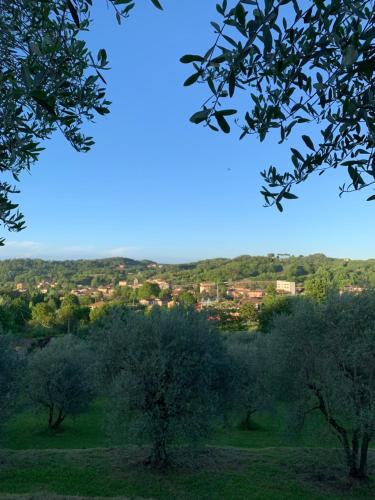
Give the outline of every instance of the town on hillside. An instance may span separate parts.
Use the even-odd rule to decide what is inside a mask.
[[[48,261],[37,259],[14,259],[0,261],[0,328],[22,338],[42,338],[63,333],[83,332],[112,308],[146,310],[158,307],[172,310],[175,306],[187,306],[203,312],[212,320],[216,320],[222,331],[252,331],[265,328],[274,311],[284,311],[297,296],[305,295],[321,300],[330,291],[356,293],[374,286],[375,274],[375,261],[352,261],[348,259],[333,259],[320,254],[308,256],[294,256],[282,254],[269,254],[265,256],[242,256],[232,259],[222,258],[206,260],[183,264],[162,264],[148,260],[138,261],[126,258],[117,258],[90,260]]]

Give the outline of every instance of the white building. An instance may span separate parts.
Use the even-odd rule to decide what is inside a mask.
[[[276,291],[278,292],[287,293],[292,295],[296,295],[296,283],[294,282],[285,281],[281,280],[277,280],[276,283]]]

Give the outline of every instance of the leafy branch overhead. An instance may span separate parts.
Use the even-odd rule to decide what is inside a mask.
[[[306,149],[291,148],[291,167],[282,173],[273,165],[261,173],[265,183],[262,193],[267,205],[275,205],[282,211],[282,200],[297,198],[291,191],[293,186],[307,180],[312,173],[323,174],[326,170],[339,167],[346,169],[350,180],[340,187],[340,193],[362,189],[375,183],[375,111],[374,82],[375,60],[375,0],[311,0],[302,4],[294,0],[242,0],[230,6],[226,0],[215,6],[222,23],[211,22],[216,38],[214,44],[202,55],[186,55],[181,58],[182,63],[193,65],[194,72],[185,82],[185,87],[199,82],[207,85],[209,94],[201,109],[192,115],[191,121],[196,124],[203,123],[215,131],[231,132],[228,116],[236,114],[232,104],[227,110],[227,102],[241,92],[246,92],[248,110],[234,122],[239,126],[241,140],[248,135],[257,135],[262,142],[271,131],[278,131],[280,144],[285,142],[293,130],[300,128]],[[312,139],[306,132],[310,125],[319,127],[320,137]]]
[[[78,152],[88,152],[94,143],[93,138],[82,133],[82,127],[86,122],[94,120],[96,115],[107,115],[110,103],[105,96],[105,79],[103,74],[108,68],[107,52],[102,48],[95,57],[80,36],[90,28],[92,0],[0,0],[0,168],[2,173],[8,173],[15,182],[19,182],[20,174],[25,170],[29,171],[44,148],[40,145],[58,129]],[[18,231],[24,228],[23,216],[18,210],[18,205],[12,202],[11,197],[19,190],[3,180],[0,184],[0,223],[9,230]],[[113,7],[118,22],[128,17],[135,4],[133,0],[109,0],[109,4]],[[157,8],[162,9],[158,0],[150,0]]]

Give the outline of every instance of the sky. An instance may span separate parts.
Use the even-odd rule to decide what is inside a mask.
[[[214,0],[164,0],[164,12],[157,11],[148,0],[139,0],[130,18],[119,27],[104,0],[97,3],[93,13],[94,23],[87,39],[94,53],[101,47],[106,47],[111,68],[105,76],[108,83],[108,97],[112,102],[111,113],[85,128],[95,138],[96,144],[88,154],[77,153],[58,133],[45,144],[46,149],[31,173],[22,175],[18,200],[28,226],[23,232],[3,234],[8,240],[0,252],[0,258],[33,257],[53,259],[109,257],[120,256],[141,259],[146,258],[164,262],[182,262],[215,257],[233,257],[244,254],[259,255],[271,253],[309,254],[319,252],[334,257],[367,258],[375,257],[375,233],[372,226],[375,205],[364,201],[372,192],[348,194],[340,199],[338,187],[346,179],[343,172],[331,172],[311,180],[293,190],[300,198],[286,203],[282,214],[273,208],[265,208],[259,191],[262,184],[260,171],[273,165],[286,170],[290,165],[290,146],[304,147],[298,133],[281,146],[272,137],[260,144],[255,136],[240,141],[235,125],[230,135],[213,132],[204,127],[191,124],[188,119],[200,106],[207,96],[204,86],[183,87],[183,82],[193,71],[178,61],[186,53],[203,54],[215,37],[209,21],[218,20]],[[248,95],[236,93],[234,105],[246,106]]]

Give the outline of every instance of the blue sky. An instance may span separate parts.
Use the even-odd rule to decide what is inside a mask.
[[[203,53],[213,39],[213,31],[209,23],[216,18],[215,1],[164,0],[165,12],[156,11],[147,0],[140,0],[130,19],[119,26],[103,0],[94,11],[94,24],[88,38],[93,51],[105,46],[112,68],[106,75],[109,99],[113,102],[111,113],[86,129],[95,136],[96,144],[89,154],[77,154],[58,134],[46,144],[47,148],[30,175],[25,173],[21,182],[22,193],[17,198],[26,217],[27,229],[20,233],[8,233],[6,246],[0,250],[0,257],[86,258],[113,256],[154,259],[166,262],[180,262],[212,257],[286,252],[298,255],[319,252],[332,256],[359,258],[375,257],[375,237],[372,224],[375,205],[364,201],[371,193],[357,193],[338,198],[338,187],[345,177],[341,172],[326,173],[323,177],[312,179],[295,191],[301,198],[286,204],[284,214],[262,206],[260,170],[272,164],[282,168],[289,168],[289,146],[301,146],[298,134],[281,147],[271,138],[260,144],[255,137],[239,142],[237,130],[228,136],[189,123],[189,116],[198,109],[206,94],[202,86],[184,88],[182,83],[191,72],[190,68],[179,63],[179,58],[186,53]],[[246,105],[247,95],[236,96],[239,106]]]

